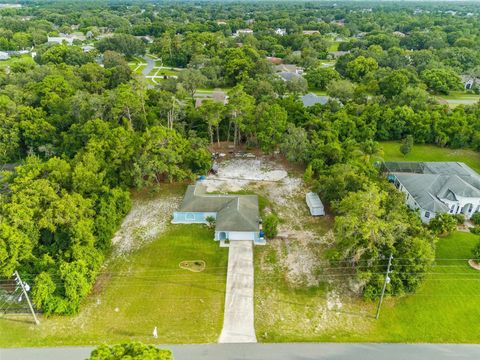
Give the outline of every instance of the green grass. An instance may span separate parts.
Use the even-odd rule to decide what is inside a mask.
[[[476,94],[469,93],[462,91],[453,91],[448,95],[439,95],[436,97],[442,98],[448,100],[478,100],[480,99],[480,95]]]
[[[178,76],[179,72],[180,71],[170,69],[168,68],[159,70],[157,75],[160,76],[166,75],[169,76]],[[155,67],[149,75],[154,75],[157,71],[159,69],[155,69]]]
[[[441,239],[437,246],[437,265],[430,270],[425,281],[413,296],[407,296],[398,300],[388,299],[383,307],[380,319],[373,333],[364,340],[406,342],[435,342],[476,343],[480,342],[480,272],[469,267],[466,260],[453,260],[457,259],[467,259],[471,257],[471,250],[480,238],[469,233],[457,233]]]
[[[413,295],[394,298],[386,298],[383,304],[379,321],[374,318],[377,303],[344,296],[342,308],[328,309],[328,291],[333,288],[325,283],[321,286],[302,290],[294,290],[288,287],[282,279],[283,270],[278,261],[278,252],[273,247],[255,248],[256,282],[256,324],[257,338],[262,341],[271,342],[319,341],[338,342],[414,342],[480,343],[480,271],[471,269],[465,260],[455,260],[471,258],[471,250],[480,238],[470,233],[457,232],[452,235],[441,239],[437,245],[435,265],[428,272],[424,281]],[[271,268],[270,274],[259,273],[261,265],[268,264]]]
[[[329,51],[338,51],[339,46],[340,42],[333,42],[329,45],[328,50]]]
[[[327,96],[327,92],[324,90],[319,90],[315,88],[309,88],[309,92],[313,93],[320,96]]]
[[[103,274],[99,278],[95,289],[83,305],[81,312],[78,316],[41,318],[41,326],[34,326],[28,316],[0,318],[0,347],[29,346],[90,345],[106,342],[115,342],[134,340],[151,343],[193,343],[216,342],[222,328],[228,251],[213,241],[213,231],[201,225],[170,225],[167,231],[156,240],[135,253],[110,263]],[[195,273],[179,268],[179,263],[183,260],[205,260],[208,268],[203,272]],[[154,326],[158,327],[159,338],[154,341],[151,334]]]
[[[480,172],[480,153],[466,149],[457,149],[443,148],[431,145],[425,145],[415,144],[411,152],[405,156],[399,151],[400,143],[391,141],[392,142],[382,142],[380,145],[383,150],[383,159],[386,161],[448,161],[463,162],[465,163],[478,172]]]

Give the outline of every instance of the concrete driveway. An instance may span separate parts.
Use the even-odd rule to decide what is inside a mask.
[[[257,341],[254,326],[254,306],[253,302],[254,290],[253,246],[252,241],[230,241],[227,278],[224,318],[223,328],[219,340],[220,343],[253,343]]]

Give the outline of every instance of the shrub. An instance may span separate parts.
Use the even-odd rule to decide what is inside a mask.
[[[263,223],[263,230],[265,234],[266,237],[271,239],[276,237],[278,233],[278,231],[277,227],[279,222],[278,217],[274,214],[269,214],[264,218]]]
[[[457,222],[457,225],[461,225],[464,224],[465,220],[465,218],[464,214],[456,214],[454,215],[453,215]]]
[[[171,351],[166,349],[159,349],[151,345],[146,345],[139,342],[133,342],[129,343],[125,343],[109,346],[106,344],[100,345],[97,349],[93,350],[90,356],[90,360],[102,360],[137,359],[162,360],[173,360],[173,356]]]
[[[478,224],[477,226],[470,228],[470,232],[477,235],[480,235],[480,227]]]
[[[457,219],[451,214],[442,213],[437,215],[431,220],[429,224],[429,228],[437,235],[446,235],[452,232],[456,229],[457,223]]]
[[[480,225],[480,212],[477,212],[473,214],[470,219],[471,219],[472,222],[476,225]]]
[[[474,248],[473,247],[472,253],[474,260],[478,263],[480,263],[480,240]]]
[[[210,228],[214,228],[215,226],[216,221],[215,217],[211,216],[209,216],[205,218],[206,222],[207,222],[207,226]]]

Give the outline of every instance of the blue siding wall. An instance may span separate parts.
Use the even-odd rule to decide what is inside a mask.
[[[205,223],[207,217],[212,216],[216,219],[216,213],[202,212],[175,212],[174,211],[172,223]]]

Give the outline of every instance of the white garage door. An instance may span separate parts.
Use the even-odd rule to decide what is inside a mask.
[[[229,232],[229,240],[254,240],[254,232]]]

